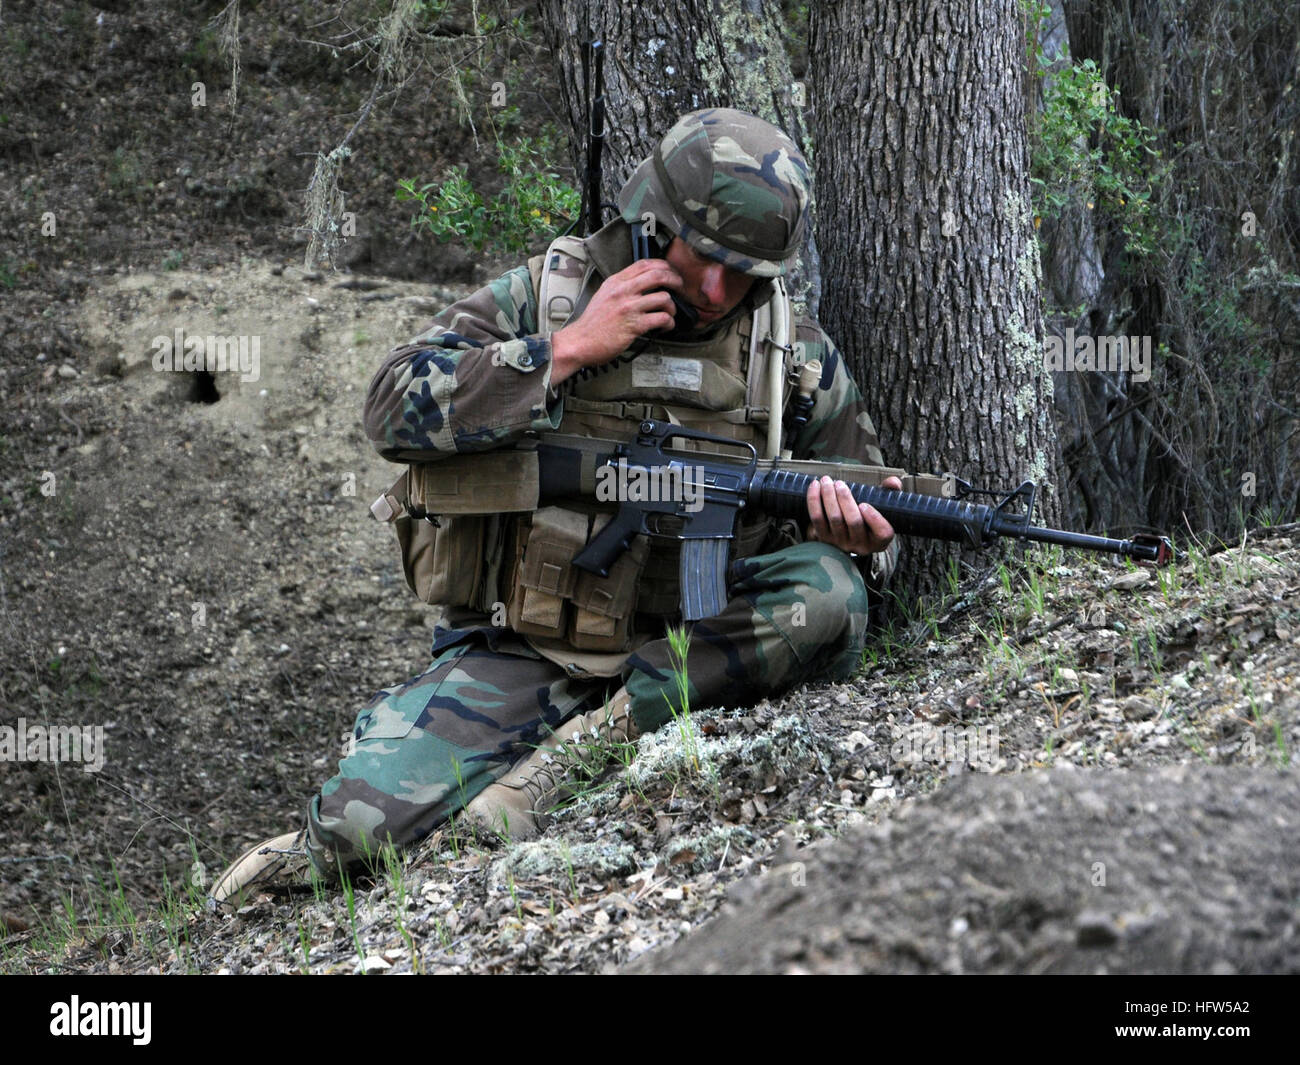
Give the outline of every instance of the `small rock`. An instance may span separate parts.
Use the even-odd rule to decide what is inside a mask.
[[[1133,590],[1150,583],[1151,575],[1148,571],[1140,570],[1117,577],[1107,587],[1119,590]]]
[[[65,363],[59,367],[57,371],[58,376],[67,379],[74,378],[78,375],[76,370],[71,366]]]
[[[859,730],[853,730],[846,738],[843,742],[844,747],[850,754],[864,747],[870,746],[872,742],[868,736],[863,732]]]
[[[1084,911],[1076,918],[1076,935],[1078,945],[1082,947],[1102,947],[1112,945],[1120,939],[1119,930],[1109,915],[1094,911]]]
[[[379,955],[371,955],[366,958],[362,964],[363,971],[367,974],[389,970],[392,966],[386,959]]]

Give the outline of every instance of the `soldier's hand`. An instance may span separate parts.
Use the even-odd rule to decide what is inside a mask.
[[[552,384],[558,383],[584,367],[606,363],[629,347],[635,339],[651,331],[672,328],[675,322],[672,299],[664,289],[680,290],[684,284],[681,274],[663,259],[645,259],[635,263],[605,280],[579,318],[552,334]]]
[[[888,547],[895,535],[892,526],[873,506],[856,503],[845,482],[823,476],[810,484],[806,498],[810,521],[806,536],[808,540],[823,542],[845,551],[862,555],[882,551]],[[901,479],[890,476],[883,481],[882,488],[902,490]]]

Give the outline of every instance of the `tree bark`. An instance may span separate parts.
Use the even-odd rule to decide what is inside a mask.
[[[871,407],[888,461],[917,470],[949,469],[980,487],[1013,487],[1028,478],[1040,486],[1037,521],[1059,523],[1061,458],[1052,417],[1052,381],[1044,369],[1040,266],[1030,210],[1024,84],[1024,30],[1018,0],[846,0],[812,7],[809,47],[823,270],[822,322],[844,352]],[[951,548],[935,541],[906,542],[893,590],[903,598],[939,588]]]
[[[555,57],[563,104],[572,132],[575,169],[581,179],[587,172],[589,93],[584,87],[582,52],[588,41],[601,40],[605,53],[603,87],[606,105],[605,139],[601,158],[601,200],[611,203],[626,179],[682,114],[707,107],[733,107],[762,117],[785,131],[805,151],[806,139],[800,108],[791,103],[797,96],[784,46],[786,33],[779,5],[775,0],[663,0],[627,5],[588,0],[540,0],[543,30]],[[798,310],[801,301],[814,314],[818,295],[815,245],[806,244],[792,284]]]

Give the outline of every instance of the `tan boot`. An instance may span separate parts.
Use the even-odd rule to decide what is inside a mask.
[[[483,790],[462,810],[461,819],[494,834],[501,834],[515,841],[533,838],[540,832],[545,815],[560,801],[565,783],[577,777],[590,779],[604,767],[609,745],[627,743],[639,734],[630,713],[630,698],[621,687],[608,704],[567,721],[506,775]]]
[[[233,908],[252,893],[250,889],[309,883],[310,865],[306,850],[306,828],[266,840],[250,848],[225,870],[208,892],[208,905],[210,909]]]

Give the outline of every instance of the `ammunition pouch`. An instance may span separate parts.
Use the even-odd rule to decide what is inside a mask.
[[[518,521],[520,529],[507,608],[508,623],[514,631],[527,635],[564,640],[579,650],[618,652],[631,649],[638,582],[649,550],[645,537],[637,537],[629,549],[612,565],[605,579],[576,569],[571,561],[611,517],[606,514],[589,515],[557,507],[545,507]]]
[[[533,509],[538,499],[537,457],[524,452],[511,451],[470,456],[460,456],[438,463],[412,464],[397,482],[370,508],[377,518],[394,523],[407,583],[416,596],[429,604],[491,612],[499,596],[504,557],[509,553],[509,539],[514,527],[508,513]]]
[[[482,609],[483,589],[482,573],[487,525],[495,519],[488,516],[439,517],[436,525],[425,519],[416,519],[406,514],[394,520],[407,583],[416,596],[430,604]]]

